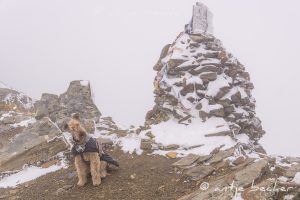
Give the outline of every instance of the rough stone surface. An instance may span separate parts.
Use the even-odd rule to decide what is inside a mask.
[[[192,167],[192,168],[187,170],[185,173],[186,175],[191,177],[193,181],[194,180],[199,180],[211,174],[215,169],[212,167],[208,165],[209,166],[201,165],[200,166]]]
[[[286,169],[284,174],[286,177],[293,178],[297,172],[300,172],[300,164],[294,164],[296,165],[292,165],[290,168]]]
[[[151,140],[146,139],[142,139],[141,142],[140,148],[143,150],[151,150],[152,148],[153,141]]]
[[[209,161],[210,164],[215,163],[223,161],[224,159],[231,156],[231,154],[232,156],[235,150],[235,148],[229,148],[231,149],[223,150],[219,151],[217,154],[213,155],[213,156]]]
[[[12,125],[17,124],[21,122],[26,120],[30,120],[32,118],[31,114],[20,113],[12,111],[8,112],[10,113],[5,113],[8,115],[6,115],[1,116],[0,114],[0,124],[8,125]],[[0,131],[1,133],[1,129]]]
[[[200,157],[200,155],[190,154],[186,156],[178,161],[174,163],[173,162],[173,166],[176,166],[183,167],[191,165],[197,161]]]
[[[193,6],[193,15],[190,23],[185,26],[185,31],[192,34],[202,34],[207,33],[211,34],[213,33],[212,20],[212,14],[209,10],[204,4],[197,2],[196,5]]]
[[[171,144],[166,146],[165,145],[164,150],[168,150],[166,151],[171,150],[175,150],[179,148],[180,146],[176,144]]]
[[[72,81],[69,86],[66,92],[59,96],[51,94],[44,93],[39,101],[37,101],[34,105],[36,113],[36,119],[40,119],[44,117],[48,117],[54,122],[59,122],[59,125],[68,118],[74,113],[79,113],[81,118],[85,120],[85,127],[89,133],[93,133],[95,129],[94,122],[92,121],[98,122],[101,115],[100,111],[98,109],[93,102],[91,89],[89,83],[85,81]]]
[[[64,141],[60,139],[56,139],[49,142],[45,141],[41,142],[41,143],[36,145],[30,149],[24,150],[21,154],[21,150],[18,150],[17,154],[13,156],[6,157],[3,163],[1,161],[0,167],[0,171],[7,171],[20,170],[25,165],[23,164],[38,165],[40,161],[41,162],[45,162],[46,163],[59,153],[67,150],[67,147]]]
[[[232,131],[230,130],[228,131],[222,131],[215,133],[205,134],[205,137],[209,137],[220,136],[227,136],[232,134]]]
[[[160,71],[163,66],[162,62],[161,64],[161,59],[165,57],[167,55],[169,48],[169,47],[172,45],[168,44],[162,49],[160,57],[158,61],[154,67],[152,68],[156,71]]]
[[[25,160],[30,156],[26,153],[40,146],[46,146],[51,149],[47,149],[48,152],[46,157],[51,156],[58,151],[65,148],[65,144],[60,142],[56,143],[61,147],[54,149],[52,154],[51,151],[52,147],[47,146],[48,141],[56,137],[61,135],[61,131],[51,122],[49,118],[44,118],[30,125],[24,129],[21,133],[12,138],[11,142],[5,144],[0,150],[0,168],[2,168],[2,165],[9,162],[13,162],[15,160]],[[38,155],[41,156],[43,155]]]
[[[245,163],[245,157],[243,156],[241,156],[237,158],[231,163],[235,165],[239,165],[243,163],[244,161]]]
[[[268,164],[269,163],[265,160],[263,159],[256,162],[255,162],[248,166],[244,169],[236,173],[234,177],[235,180],[237,185],[242,187],[250,185],[251,183],[260,177],[266,168]]]
[[[172,158],[173,159],[177,157],[177,152],[171,152],[173,151],[169,152],[165,155],[169,158]]]
[[[208,73],[201,74],[200,77],[203,81],[213,81],[217,79],[217,74],[214,72],[206,72]]]
[[[200,156],[197,161],[197,163],[202,163],[207,161],[214,155],[210,154],[208,155]]]
[[[31,113],[33,110],[33,102],[32,98],[18,91],[8,88],[0,88],[0,111],[12,111],[24,113]]]

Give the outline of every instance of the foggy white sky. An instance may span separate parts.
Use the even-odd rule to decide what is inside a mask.
[[[165,44],[171,43],[191,18],[192,6],[196,1],[192,0],[153,0],[149,1],[133,0],[102,1],[96,0],[0,0],[0,80],[9,85],[37,99],[45,92],[59,94],[65,91],[70,80],[81,79],[90,80],[94,91],[97,105],[104,115],[110,115],[118,122],[124,124],[136,124],[143,123],[145,114],[153,105],[153,87],[152,82],[155,75],[152,69],[158,58],[161,50]],[[299,10],[300,4],[298,0],[279,1],[269,0],[251,0],[246,1],[234,0],[202,0],[214,14],[214,20],[215,35],[222,40],[224,46],[236,56],[246,67],[255,86],[254,96],[257,101],[257,112],[267,133],[261,142],[269,153],[300,156],[299,139],[300,139],[299,122],[300,108],[299,104],[300,78],[298,78],[300,70],[299,62],[300,44],[300,14]]]

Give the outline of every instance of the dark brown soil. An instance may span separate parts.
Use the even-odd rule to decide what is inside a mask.
[[[120,162],[121,167],[117,171],[113,171],[103,180],[101,185],[97,187],[92,186],[91,179],[88,180],[88,184],[83,187],[76,186],[77,178],[73,164],[68,169],[64,169],[53,173],[48,174],[30,182],[24,184],[15,189],[0,189],[0,195],[8,195],[7,197],[3,196],[6,199],[21,199],[28,200],[59,199],[63,200],[74,199],[82,199],[87,200],[91,199],[116,200],[157,200],[161,199],[165,200],[172,199],[176,199],[195,190],[195,183],[193,182],[185,181],[185,179],[182,175],[175,172],[171,164],[177,160],[173,159],[169,159],[161,156],[145,155],[139,156],[135,155],[125,154],[120,149],[116,149],[108,153]],[[57,193],[58,189],[68,185],[73,185],[70,189]]]

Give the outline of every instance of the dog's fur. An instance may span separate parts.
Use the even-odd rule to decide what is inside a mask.
[[[107,174],[106,170],[107,164],[105,161],[100,161],[100,157],[98,152],[84,152],[82,156],[81,158],[81,155],[76,155],[75,158],[75,165],[79,179],[77,184],[78,186],[82,186],[86,184],[87,180],[87,176],[89,172],[91,173],[93,185],[97,186],[101,184],[101,178],[105,178]],[[73,114],[71,120],[66,124],[65,129],[72,134],[73,138],[75,144],[84,144],[86,140],[87,134],[87,133],[84,128],[80,125],[80,119],[79,114]],[[90,162],[89,167],[86,162],[86,161]]]

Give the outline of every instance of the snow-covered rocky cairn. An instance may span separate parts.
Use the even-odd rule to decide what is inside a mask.
[[[204,145],[208,143],[204,137],[222,137],[221,143],[217,142],[216,144],[221,145],[222,141],[228,145],[227,141],[242,142],[250,148],[264,152],[262,148],[258,145],[258,141],[265,132],[262,128],[260,119],[256,116],[255,109],[255,100],[251,93],[254,88],[249,75],[244,66],[230,53],[223,47],[221,41],[213,36],[212,14],[205,5],[198,3],[193,8],[193,16],[191,22],[185,26],[185,30],[179,34],[173,43],[165,46],[162,51],[159,59],[153,70],[158,71],[154,81],[155,91],[155,104],[152,110],[147,113],[145,124],[153,127],[162,126],[161,124],[169,124],[178,128],[174,129],[186,132],[192,129],[198,134],[191,134],[190,140],[201,142],[193,145]],[[184,137],[190,137],[189,133],[184,133]]]

